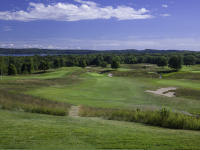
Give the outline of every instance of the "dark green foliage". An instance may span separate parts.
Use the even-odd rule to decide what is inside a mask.
[[[195,57],[192,55],[188,55],[184,56],[184,65],[194,65],[196,61],[195,62]]]
[[[106,61],[103,61],[100,66],[104,68],[108,67],[106,66],[108,65]]]
[[[162,108],[161,110],[157,111],[141,111],[140,109],[132,110],[127,110],[111,109],[95,108],[81,106],[80,114],[81,116],[94,117],[102,117],[106,119],[113,120],[125,121],[136,122],[152,125],[157,126],[168,128],[179,129],[199,130],[200,130],[200,120],[198,117],[185,115],[183,114],[169,111],[167,108]]]
[[[113,60],[111,64],[111,68],[116,69],[120,67],[120,62],[116,60]]]
[[[169,67],[174,69],[177,70],[181,69],[182,67],[182,57],[180,56],[174,56],[170,57],[169,61],[168,64],[169,62]]]
[[[65,64],[67,67],[71,67],[75,66],[76,63],[73,62],[75,61],[69,60],[65,62],[67,63]]]
[[[60,61],[59,59],[54,59],[53,64],[54,69],[55,68],[59,68],[61,66]]]
[[[8,75],[16,75],[17,73],[17,71],[15,65],[11,64],[8,66]]]
[[[63,67],[65,64],[64,59],[61,57],[59,60],[59,67]]]
[[[166,66],[167,66],[167,62],[168,64],[166,57],[158,57],[157,61],[157,65],[161,67]]]
[[[137,61],[135,57],[133,56],[129,56],[125,57],[124,63],[127,64],[135,64]]]
[[[85,68],[87,65],[86,60],[82,59],[84,60],[80,60],[79,63],[79,67]]]
[[[101,66],[101,64],[104,60],[102,56],[100,56],[102,55],[98,56],[93,60],[92,65]]]
[[[32,73],[38,70],[42,70],[44,71],[51,68],[57,68],[65,66],[69,67],[73,66],[77,66],[84,67],[93,65],[100,66],[104,67],[106,63],[111,65],[112,68],[116,69],[122,64],[130,64],[143,63],[156,64],[159,66],[166,66],[167,62],[169,62],[169,67],[175,70],[180,70],[182,63],[182,56],[184,59],[184,64],[189,65],[196,64],[200,64],[200,54],[195,52],[164,51],[166,52],[160,51],[146,50],[141,52],[137,51],[132,51],[126,50],[128,51],[110,51],[108,52],[104,51],[97,53],[90,53],[86,55],[59,55],[51,56],[53,55],[43,56],[36,55],[34,56],[22,56],[18,57],[10,56],[3,56],[4,62],[2,71],[4,75],[8,75],[8,68],[9,64],[14,64],[16,68],[18,74],[23,74]],[[170,61],[167,59],[170,58]]]
[[[26,74],[28,73],[28,64],[24,63],[22,66],[21,71],[21,73]]]
[[[39,67],[39,69],[44,71],[44,72],[49,69],[49,63],[46,61],[41,61]]]
[[[0,57],[0,75],[8,74],[7,73],[7,67],[4,61],[4,57]]]
[[[113,63],[112,62],[112,56],[104,56],[104,61],[105,61],[109,64]]]
[[[33,63],[28,63],[27,65],[28,73],[30,73],[30,74],[34,71],[34,67]]]
[[[27,74],[27,73],[31,74],[34,70],[34,66],[32,61],[28,63],[24,63],[21,68],[21,73],[23,74]]]
[[[73,56],[68,56],[68,60],[67,58],[65,64],[67,67],[78,66],[79,65],[79,61],[78,61],[77,57]]]

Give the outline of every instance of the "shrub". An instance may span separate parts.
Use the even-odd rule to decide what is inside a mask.
[[[132,110],[109,109],[97,108],[85,107],[83,105],[80,109],[80,116],[95,117],[102,117],[106,119],[124,121],[137,122],[151,125],[158,126],[167,128],[180,129],[200,130],[200,119],[194,116],[190,116],[182,114],[169,111],[169,109],[165,108],[160,109],[162,110],[154,111],[141,111],[140,109]]]

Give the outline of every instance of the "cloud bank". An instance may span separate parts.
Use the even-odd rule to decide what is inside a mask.
[[[69,39],[57,39],[51,38],[47,40],[41,39],[37,39],[30,41],[5,41],[0,42],[0,47],[11,48],[40,48],[59,49],[83,49],[104,50],[109,50],[130,49],[159,49],[163,50],[170,49],[175,50],[173,49],[186,50],[193,50],[200,51],[200,38],[156,38],[150,37],[146,39],[142,37],[140,38],[126,39],[122,40],[100,39]]]
[[[32,3],[34,2],[29,3],[29,7],[25,10],[13,11],[0,11],[0,20],[8,20],[25,21],[46,20],[67,21],[76,21],[85,20],[104,19],[108,19],[115,18],[118,20],[129,20],[144,19],[148,19],[153,17],[150,13],[150,11],[145,8],[135,9],[131,7],[127,6],[120,6],[120,5],[114,8],[113,6],[108,6],[102,7],[98,4],[94,2],[90,1],[77,0],[73,0],[77,3],[71,4],[73,3],[58,3],[46,5],[42,3]]]

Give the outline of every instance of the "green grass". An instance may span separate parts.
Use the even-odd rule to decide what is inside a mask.
[[[192,99],[196,100],[200,100],[199,97],[200,97],[200,93],[199,90],[197,90],[186,88],[180,88],[176,90],[176,96],[179,97],[183,97]]]
[[[57,70],[52,70],[45,73],[22,76],[9,76],[0,81],[1,86],[0,89],[0,108],[5,109],[13,110],[17,110],[29,112],[38,113],[57,115],[67,115],[68,113],[68,109],[70,106],[69,104],[56,102],[41,98],[35,98],[29,95],[26,95],[21,92],[31,89],[39,88],[49,86],[53,86],[71,83],[73,82],[73,77],[72,77],[74,73],[79,73],[80,69],[80,68],[61,68]],[[11,81],[10,78],[14,78]],[[66,78],[66,76],[71,78]]]
[[[114,77],[110,78],[105,74],[91,73],[87,73],[77,77],[81,80],[79,82],[71,84],[58,87],[51,86],[29,91],[25,93],[38,97],[44,98],[60,102],[66,102],[72,104],[78,105],[82,104],[83,105],[95,107],[118,108],[126,108],[131,109],[137,107],[144,107],[152,109],[157,108],[164,106],[171,107],[169,108],[180,110],[188,111],[192,113],[199,113],[200,107],[200,101],[197,100],[178,97],[172,98],[165,97],[147,93],[146,94],[145,90],[152,89],[156,89],[160,87],[175,86],[196,88],[199,89],[199,84],[193,81],[194,84],[189,81],[174,80],[160,79],[142,78],[118,77]]]
[[[163,108],[159,110],[155,111],[150,111],[142,110],[138,108],[135,110],[117,109],[107,109],[81,106],[80,109],[79,113],[81,116],[94,117],[101,117],[110,120],[115,120],[133,122],[137,122],[155,126],[157,126],[174,129],[183,129],[196,130],[200,130],[200,118],[195,116],[189,116],[185,114],[183,114],[179,112],[173,112],[166,108]]]
[[[200,71],[200,65],[194,65],[190,66],[183,66],[181,70],[182,71],[189,72],[193,71],[191,72],[195,71],[193,72],[197,71]]]
[[[0,149],[44,149],[49,150],[60,149],[75,150],[82,149],[80,150],[109,149],[137,149],[160,150],[175,150],[179,149],[184,150],[198,150],[200,146],[199,139],[200,141],[200,132],[189,131],[185,130],[174,130],[155,127],[147,126],[137,123],[131,123],[115,121],[109,121],[93,118],[81,118],[59,117],[53,116],[32,114],[20,112],[14,112],[4,111],[0,110],[0,122],[1,120],[0,129]]]
[[[11,76],[3,77],[0,88],[0,108],[5,103],[9,107],[13,106],[11,110],[17,111],[9,111],[0,109],[0,149],[77,149],[85,150],[102,149],[137,149],[160,150],[175,150],[179,149],[184,150],[198,150],[200,146],[200,132],[196,131],[176,130],[167,129],[143,125],[138,123],[133,123],[103,120],[96,118],[75,118],[37,114],[19,111],[24,111],[21,107],[25,105],[28,106],[37,103],[37,109],[41,105],[52,109],[56,108],[63,109],[67,112],[69,106],[68,103],[76,105],[80,105],[104,108],[112,108],[134,109],[139,107],[146,110],[158,109],[164,106],[166,106],[174,110],[184,111],[197,114],[200,113],[200,102],[197,98],[200,90],[200,84],[199,80],[183,79],[172,78],[171,76],[161,79],[146,75],[150,72],[154,74],[158,70],[167,69],[165,68],[159,68],[154,65],[148,65],[144,68],[145,63],[136,65],[122,65],[122,69],[114,70],[108,68],[94,67],[84,69],[76,67],[66,68],[62,68],[55,70],[51,70],[42,74],[38,74],[15,76]],[[168,87],[174,86],[187,91],[180,91],[179,97],[169,98],[144,92],[146,90],[155,90],[162,87]],[[192,66],[192,68],[182,68],[187,72],[198,72],[198,66]],[[108,71],[117,72],[119,76],[107,77]],[[141,76],[125,75],[130,72],[135,73],[139,71]],[[196,93],[194,97],[187,97],[182,93]],[[32,112],[36,112],[39,110],[34,108]],[[105,72],[102,74],[99,72]]]
[[[24,75],[8,76],[3,76],[3,80],[17,80],[24,79],[22,80],[29,79],[53,79],[65,77],[67,75],[75,71],[81,69],[77,67],[67,68],[63,67],[63,68],[56,69],[52,69],[45,72],[35,72],[35,74],[28,75],[30,74]]]
[[[181,70],[179,72],[175,72],[164,74],[162,74],[163,78],[172,79],[183,79],[196,80],[200,80],[200,65],[195,65],[193,66],[183,66]]]
[[[98,68],[94,67],[87,69],[83,69],[76,67],[71,68],[61,68],[57,70],[52,70],[46,73],[42,74],[37,74],[22,76],[10,76],[0,82],[3,86],[0,87],[0,89],[8,91],[12,94],[23,93],[28,94],[40,99],[44,98],[50,100],[60,102],[64,102],[77,105],[83,105],[95,107],[112,108],[123,108],[132,109],[137,107],[141,107],[149,109],[158,109],[164,106],[170,107],[172,109],[183,111],[187,111],[191,113],[200,113],[200,102],[198,99],[185,96],[180,96],[173,98],[169,98],[148,93],[145,92],[145,90],[153,89],[156,90],[157,88],[173,86],[177,87],[181,89],[196,90],[196,94],[200,88],[200,80],[178,79],[162,79],[147,77],[143,74],[139,77],[129,76],[115,76],[111,78],[107,76],[107,73],[101,74],[97,73],[110,69]],[[125,67],[120,69],[114,72],[125,73],[129,72],[131,68],[138,68],[142,69],[145,64],[138,64],[136,65],[125,65]],[[155,65],[150,65],[150,69],[158,68]],[[9,79],[14,77],[14,81]],[[134,69],[130,71],[134,73]],[[149,70],[145,71],[149,73]],[[128,68],[127,72],[125,70]]]
[[[174,86],[184,88],[188,88],[200,90],[200,81],[196,80],[198,81],[191,80],[179,79],[172,79],[174,80],[170,79],[163,79],[161,80],[155,80],[156,84],[159,84],[161,86]]]

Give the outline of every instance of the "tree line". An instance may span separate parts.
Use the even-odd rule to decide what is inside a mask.
[[[57,55],[41,56],[37,55],[33,56],[22,56],[18,57],[14,56],[1,56],[0,59],[0,74],[3,75],[29,74],[30,74],[36,71],[41,71],[45,72],[47,70],[51,68],[69,67],[76,66],[83,67],[94,65],[92,66],[97,66],[106,67],[110,64],[111,68],[119,68],[121,63],[122,64],[134,64],[143,63],[156,64],[159,66],[168,66],[175,70],[177,70],[181,69],[182,65],[191,65],[200,64],[200,55],[191,54],[177,53],[173,54],[169,53],[163,54],[155,53],[157,54],[122,54],[124,53],[116,54],[111,54],[103,53],[99,54],[76,55]]]

